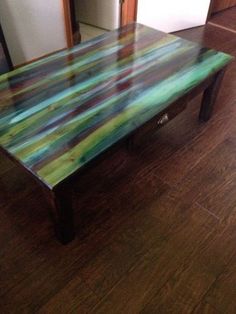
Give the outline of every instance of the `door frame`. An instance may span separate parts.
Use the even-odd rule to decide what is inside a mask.
[[[74,0],[61,0],[65,26],[65,34],[66,38],[67,48],[70,48],[74,46],[75,40],[74,31],[79,32],[78,28],[76,31],[75,23],[74,4]],[[137,6],[138,0],[120,0],[121,7],[120,12],[120,26],[122,26],[132,22],[135,22],[137,18]],[[78,34],[76,37],[78,38]]]
[[[64,18],[65,28],[65,34],[66,38],[67,48],[69,48],[73,47],[74,43],[73,36],[72,19],[71,12],[71,0],[62,0],[62,9]]]
[[[121,5],[120,22],[120,26],[123,26],[129,23],[136,22],[137,18],[137,12],[138,4],[138,0],[120,0]]]
[[[6,61],[8,65],[9,71],[13,70],[13,66],[9,51],[7,45],[4,35],[1,24],[0,25],[0,45],[2,46],[3,52],[5,56]]]

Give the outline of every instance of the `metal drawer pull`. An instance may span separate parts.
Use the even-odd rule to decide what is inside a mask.
[[[168,113],[164,114],[158,121],[158,125],[162,125],[168,122],[169,120],[169,118]]]

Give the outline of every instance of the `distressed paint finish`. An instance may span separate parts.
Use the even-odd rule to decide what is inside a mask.
[[[121,29],[108,33],[88,42],[82,44],[72,49],[61,52],[28,65],[0,77],[0,145],[9,153],[46,184],[49,188],[53,188],[70,175],[122,138],[157,114],[178,98],[182,96],[228,63],[232,59],[229,55],[202,47],[194,43],[149,28],[139,24],[131,24]]]

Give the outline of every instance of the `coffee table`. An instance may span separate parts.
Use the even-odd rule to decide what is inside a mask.
[[[67,50],[52,55],[17,69],[0,77],[0,143],[2,151],[32,176],[44,189],[51,199],[57,238],[63,243],[69,243],[75,235],[72,203],[70,193],[65,193],[65,186],[70,183],[70,178],[92,164],[92,162],[120,141],[134,138],[154,131],[168,122],[185,109],[188,101],[204,90],[200,113],[200,120],[207,121],[210,117],[225,69],[232,57],[224,53],[202,47],[195,43],[134,23],[106,34]]]

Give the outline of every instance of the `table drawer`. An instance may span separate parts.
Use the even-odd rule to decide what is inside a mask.
[[[186,99],[178,101],[168,107],[155,117],[135,131],[128,140],[129,144],[134,145],[135,145],[141,142],[149,136],[153,135],[156,131],[165,125],[183,111],[184,111],[187,105],[187,96]]]

